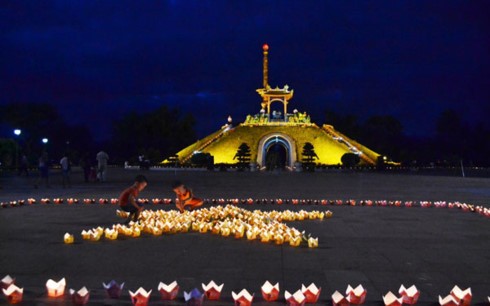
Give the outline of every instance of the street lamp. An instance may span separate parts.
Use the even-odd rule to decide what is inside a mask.
[[[15,147],[15,166],[17,170],[19,166],[18,163],[18,149],[19,145],[18,140]],[[18,137],[21,135],[22,131],[21,129],[14,129],[13,133]]]
[[[42,138],[42,142],[43,144],[47,144],[48,142],[48,138]]]

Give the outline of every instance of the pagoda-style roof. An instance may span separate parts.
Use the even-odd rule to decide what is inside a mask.
[[[269,87],[271,86],[267,86],[267,88],[261,88],[256,90],[262,98],[263,97],[269,97],[273,98],[278,97],[282,97],[288,100],[293,98],[294,90],[289,90],[289,86],[285,85],[282,89],[277,86],[274,88]]]

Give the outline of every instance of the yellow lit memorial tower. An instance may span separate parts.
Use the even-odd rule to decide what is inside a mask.
[[[256,90],[261,97],[261,107],[258,113],[247,115],[245,121],[235,126],[228,124],[223,125],[219,130],[194,143],[175,154],[181,164],[191,164],[191,159],[194,154],[201,153],[207,153],[213,156],[215,164],[233,164],[237,162],[235,158],[238,148],[242,143],[246,143],[251,149],[251,163],[259,169],[268,169],[271,160],[280,167],[292,170],[299,166],[303,158],[302,154],[303,146],[307,143],[312,144],[318,157],[314,162],[324,165],[340,165],[342,156],[349,153],[358,155],[362,165],[375,165],[380,155],[338,131],[331,125],[326,124],[319,126],[310,121],[310,116],[305,112],[300,112],[294,109],[292,113],[288,113],[288,105],[293,96],[294,91],[287,86],[272,88],[269,84],[269,46],[265,43],[262,48],[263,52],[263,74],[262,87]],[[283,104],[280,110],[273,110],[271,105],[275,103]],[[166,159],[162,164],[169,163]]]
[[[283,104],[284,117],[282,117],[283,121],[287,121],[287,108],[289,100],[293,98],[293,90],[289,90],[289,86],[285,85],[282,89],[278,87],[273,89],[269,86],[268,79],[268,53],[269,47],[266,43],[263,46],[263,87],[256,90],[262,98],[262,102],[261,104],[263,112],[267,114],[270,119],[271,115],[271,104],[274,102],[279,102]]]

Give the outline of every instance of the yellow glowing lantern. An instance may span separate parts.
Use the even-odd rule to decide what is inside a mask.
[[[308,240],[308,247],[310,248],[314,248],[318,247],[318,238],[314,238],[310,237]]]
[[[290,242],[290,246],[297,247],[298,247],[301,243],[302,238],[299,236],[292,236],[290,239],[289,244]]]
[[[64,243],[67,244],[73,244],[74,242],[74,236],[72,234],[66,233],[65,232],[64,239]]]
[[[102,235],[102,233],[98,231],[91,231],[89,236],[89,240],[92,241],[99,241]]]
[[[256,233],[252,230],[247,230],[246,235],[247,239],[250,240],[255,240],[257,237]]]
[[[275,236],[275,242],[278,246],[279,245],[284,243],[284,236],[280,234],[276,235]]]
[[[230,228],[226,227],[222,227],[224,228],[221,228],[221,234],[223,237],[227,237],[229,236],[231,232]]]
[[[82,230],[81,234],[82,238],[82,239],[86,240],[90,239],[91,233],[91,231]]]
[[[261,242],[265,243],[269,242],[270,238],[270,236],[271,236],[269,232],[265,231],[263,231],[260,235]]]
[[[118,236],[118,231],[114,229],[110,229],[109,228],[105,229],[105,238],[109,239],[110,240],[116,240]]]
[[[141,233],[141,230],[137,227],[133,228],[132,231],[131,236],[134,238],[140,237]]]
[[[199,229],[200,223],[196,222],[193,222],[191,226],[192,230],[193,231],[197,231],[195,232],[199,231]]]
[[[241,225],[236,228],[235,229],[235,238],[238,239],[243,238],[243,237],[245,233],[245,227],[242,225]]]
[[[199,232],[202,233],[207,233],[207,232],[209,228],[209,227],[207,223],[201,223],[199,227]]]
[[[152,227],[152,234],[156,236],[162,235],[163,231],[161,228],[157,227]]]

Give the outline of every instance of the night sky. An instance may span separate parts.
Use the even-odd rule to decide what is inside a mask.
[[[254,90],[262,86],[262,44],[269,43],[269,82],[272,87],[288,84],[296,92],[289,108],[309,112],[316,123],[326,123],[324,112],[328,109],[365,118],[372,115],[393,115],[401,121],[408,135],[421,135],[434,132],[434,121],[443,110],[451,108],[459,112],[469,122],[485,121],[490,114],[490,29],[488,1],[184,1],[3,1],[0,5],[0,104],[24,102],[51,103],[71,122],[88,124],[98,140],[109,137],[111,122],[132,110],[148,111],[163,105],[180,108],[193,113],[198,120],[196,127],[200,138],[220,128],[230,114],[236,122],[242,122],[246,115],[260,111],[260,98]]]

